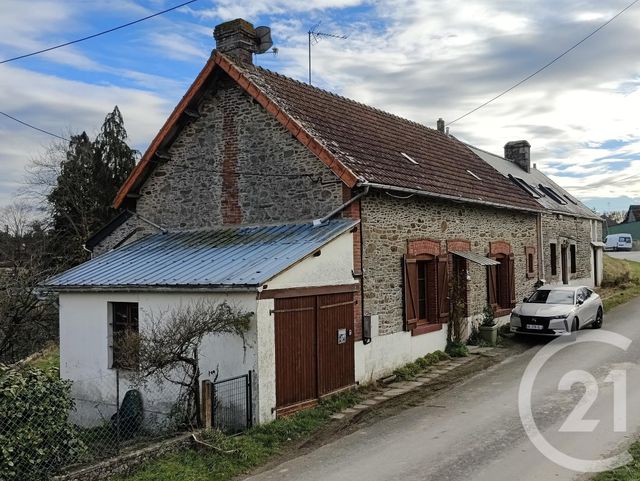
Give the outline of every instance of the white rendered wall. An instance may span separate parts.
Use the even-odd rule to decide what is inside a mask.
[[[412,337],[410,332],[400,332],[382,336],[378,336],[378,316],[374,315],[371,320],[372,326],[372,341],[367,346],[360,342],[355,344],[355,378],[356,382],[365,384],[389,374],[395,369],[429,353],[438,350],[444,350],[446,346],[447,326],[443,325],[441,330]]]
[[[71,419],[83,425],[95,425],[108,420],[115,411],[116,389],[116,371],[110,368],[110,302],[137,302],[139,307],[139,322],[141,331],[150,316],[157,316],[184,305],[205,299],[220,303],[224,300],[247,311],[256,312],[255,293],[214,294],[210,293],[60,293],[60,360],[61,378],[73,381],[72,392],[76,402],[77,411]],[[203,341],[200,358],[201,379],[213,379],[217,371],[219,379],[240,375],[256,369],[256,333],[255,315],[250,330],[246,335],[245,345],[240,337],[228,335],[222,336],[210,336]],[[140,389],[146,411],[168,411],[176,398],[177,387],[168,383],[161,387],[151,384]],[[126,373],[121,371],[120,400],[129,387]],[[254,409],[259,410],[258,397],[254,395]]]
[[[319,249],[320,255],[316,256],[311,255],[304,259],[267,282],[267,290],[288,288],[337,285],[356,283],[352,275],[353,265],[353,234],[346,232]]]

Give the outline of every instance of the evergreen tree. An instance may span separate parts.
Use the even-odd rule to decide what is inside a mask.
[[[112,113],[107,115],[99,134],[93,142],[86,133],[72,136],[55,185],[47,197],[52,213],[54,241],[54,255],[60,268],[69,267],[87,259],[87,252],[82,248],[87,239],[118,213],[110,206],[120,186],[126,179],[135,165],[137,153],[126,144],[127,135],[120,111],[116,105]]]

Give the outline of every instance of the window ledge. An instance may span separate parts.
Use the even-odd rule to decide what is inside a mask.
[[[428,333],[437,331],[442,329],[443,323],[432,323],[430,324],[419,324],[411,330],[411,336],[415,336]]]

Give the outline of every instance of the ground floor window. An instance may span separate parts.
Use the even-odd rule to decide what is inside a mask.
[[[448,255],[424,255],[412,257],[408,255],[403,258],[404,282],[403,286],[405,310],[405,330],[411,330],[427,324],[440,324],[448,321],[449,313]]]
[[[513,254],[497,254],[493,256],[495,260],[499,262],[500,265],[488,266],[488,299],[489,303],[496,311],[510,309],[515,305],[515,286],[514,263],[514,258]]]
[[[132,346],[127,340],[128,334],[137,334],[139,330],[138,304],[127,302],[111,302],[112,320],[111,328],[112,334],[111,344],[112,356],[111,368],[133,368],[137,363],[137,353],[132,351]]]
[[[556,243],[551,243],[550,246],[550,253],[551,275],[556,277],[557,273],[557,247]]]
[[[576,245],[571,243],[570,248],[570,272],[574,275],[577,271],[576,250]]]
[[[525,249],[527,268],[527,278],[534,278],[536,274],[536,264],[535,247],[526,247]]]

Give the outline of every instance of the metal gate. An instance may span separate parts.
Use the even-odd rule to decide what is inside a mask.
[[[332,294],[275,299],[276,387],[276,406],[282,412],[283,407],[300,406],[313,403],[320,397],[354,383],[353,322],[354,301],[352,292]]]
[[[211,427],[229,434],[243,432],[252,426],[253,419],[252,400],[252,372],[250,371],[246,374],[214,382],[203,381],[203,399],[211,401],[205,403],[204,422],[206,427]]]

